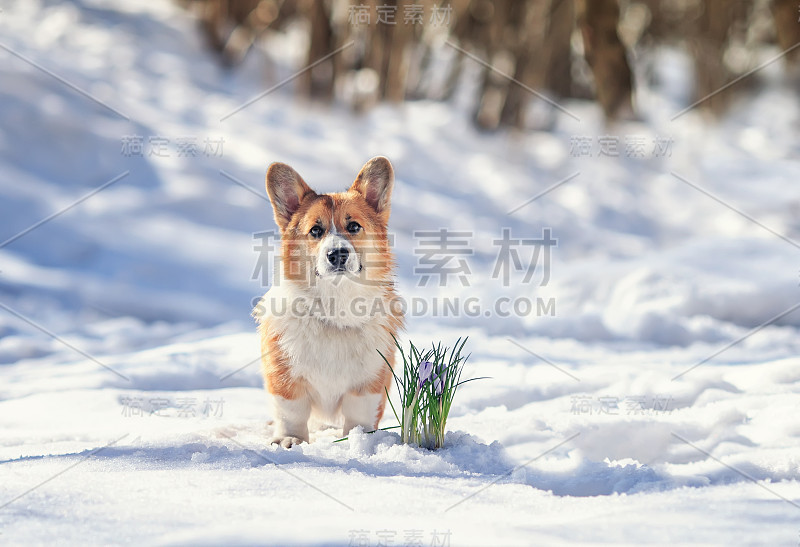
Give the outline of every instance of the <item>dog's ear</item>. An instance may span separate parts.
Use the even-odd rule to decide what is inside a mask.
[[[277,162],[269,166],[266,177],[266,188],[274,210],[275,220],[281,231],[285,230],[293,215],[297,211],[305,197],[315,194],[295,170],[286,164]]]
[[[393,169],[388,159],[382,156],[377,156],[368,161],[362,168],[350,189],[359,192],[377,213],[388,217],[390,206],[390,200],[394,179]]]

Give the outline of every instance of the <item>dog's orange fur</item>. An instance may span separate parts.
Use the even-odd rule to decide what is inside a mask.
[[[279,345],[277,334],[261,336],[262,370],[266,387],[269,393],[293,400],[300,396],[305,388],[304,381],[293,379],[291,373],[287,357]]]

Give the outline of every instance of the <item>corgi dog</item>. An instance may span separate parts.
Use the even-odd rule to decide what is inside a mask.
[[[365,164],[348,190],[340,193],[319,194],[312,190],[294,169],[283,163],[271,163],[266,174],[266,187],[281,236],[280,260],[275,273],[275,281],[254,310],[261,341],[263,378],[274,403],[274,434],[270,442],[286,448],[309,440],[308,421],[312,415],[330,422],[343,423],[343,436],[359,424],[367,431],[376,430],[383,414],[393,375],[389,367],[394,365],[394,339],[403,325],[403,312],[394,289],[394,262],[387,230],[394,177],[392,165],[386,157],[375,157]]]

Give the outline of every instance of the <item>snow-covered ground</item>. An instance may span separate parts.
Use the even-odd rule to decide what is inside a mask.
[[[685,57],[668,50],[638,59],[640,122],[604,128],[596,106],[572,101],[564,105],[578,120],[554,110],[552,131],[486,135],[474,131],[466,117],[467,88],[457,105],[420,103],[378,108],[361,117],[298,102],[286,86],[225,117],[302,66],[295,38],[275,39],[233,72],[223,72],[203,49],[193,19],[168,2],[51,1],[0,2],[0,470],[0,544],[79,543],[413,545],[524,545],[566,542],[796,545],[800,536],[800,309],[800,188],[800,107],[777,62],[756,74],[761,88],[716,125],[695,109],[671,121],[690,101]],[[257,336],[248,312],[267,283],[256,266],[270,266],[253,235],[276,229],[263,190],[264,169],[272,161],[287,161],[320,191],[346,187],[364,162],[377,153],[391,157],[397,172],[392,219],[401,294],[429,309],[409,314],[407,336],[418,344],[470,335],[467,375],[492,377],[463,386],[452,409],[447,447],[437,453],[401,445],[395,432],[358,433],[337,444],[338,431],[322,427],[309,444],[286,450],[268,445],[270,411],[259,374]],[[468,288],[454,278],[420,288],[416,231],[469,231]],[[526,285],[521,271],[511,271],[509,287],[493,276],[503,227],[515,238],[540,238],[547,227],[555,239],[546,286],[541,268]],[[504,316],[510,298],[530,299],[534,312]],[[433,313],[432,303],[460,301],[460,314]],[[106,184],[103,189],[29,232],[21,233]],[[619,137],[619,153],[600,153],[610,137]],[[142,158],[130,153],[134,135],[145,143]],[[194,141],[199,153],[187,157],[180,148]],[[625,153],[638,142],[645,142],[639,158]]]

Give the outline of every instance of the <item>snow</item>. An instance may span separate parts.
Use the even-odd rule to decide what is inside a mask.
[[[604,129],[596,106],[572,101],[565,106],[581,120],[552,112],[552,130],[482,134],[470,127],[466,91],[453,105],[425,102],[379,107],[362,116],[297,101],[287,85],[221,122],[221,118],[289,75],[298,67],[297,37],[274,38],[234,72],[224,72],[204,49],[192,18],[169,2],[59,2],[9,2],[0,13],[0,240],[5,241],[126,172],[126,176],[52,220],[0,247],[0,529],[2,544],[89,543],[375,545],[389,537],[395,544],[518,545],[584,542],[622,543],[795,544],[800,532],[800,355],[800,311],[789,311],[798,301],[800,107],[776,65],[758,73],[760,92],[740,99],[729,116],[715,125],[695,109],[671,121],[687,104],[686,58],[674,50],[638,58],[639,71],[655,71],[652,83],[640,77],[639,103],[645,119]],[[257,335],[248,313],[262,291],[253,234],[276,229],[263,190],[264,169],[272,161],[288,162],[321,192],[342,189],[370,156],[389,155],[397,172],[391,225],[398,257],[399,292],[410,302],[477,297],[482,313],[443,317],[428,311],[409,318],[407,337],[420,344],[470,335],[467,375],[492,377],[463,386],[452,408],[446,449],[431,452],[399,444],[396,432],[356,433],[338,443],[339,431],[324,427],[312,434],[312,442],[286,450],[268,445],[270,410],[259,376]],[[414,230],[471,230],[470,286],[417,286]],[[516,237],[540,237],[546,227],[557,237],[548,284],[504,287],[491,275],[503,226]],[[555,316],[502,317],[493,303],[506,296],[555,301]],[[642,135],[648,142],[645,158],[597,157],[600,137]],[[168,157],[121,155],[124,136],[168,137]],[[185,137],[225,141],[222,156],[178,157],[176,141]],[[575,135],[592,138],[592,157],[576,157],[570,152]],[[656,158],[649,149],[655,137],[672,138],[671,154]],[[19,58],[23,56],[115,109],[111,110]],[[513,213],[509,211],[575,173],[580,174]]]

